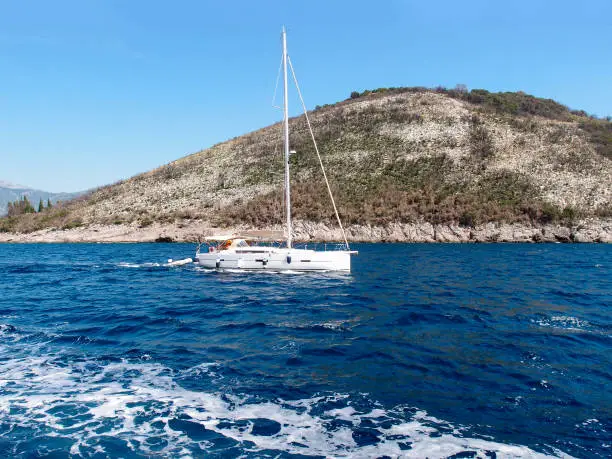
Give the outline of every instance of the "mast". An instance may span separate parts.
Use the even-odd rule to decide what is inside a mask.
[[[284,145],[285,167],[285,198],[287,222],[287,248],[291,248],[292,244],[292,233],[291,210],[290,187],[289,162],[290,151],[289,146],[289,135],[288,112],[288,84],[287,61],[286,29],[283,25],[282,34],[283,56],[284,97]]]

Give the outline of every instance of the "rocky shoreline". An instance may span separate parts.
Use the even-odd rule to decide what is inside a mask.
[[[471,228],[456,224],[406,223],[394,223],[384,226],[369,226],[353,225],[346,228],[347,239],[351,242],[433,242],[460,243],[523,242],[551,242],[612,243],[612,219],[604,220],[584,220],[569,226],[554,224],[535,226],[523,224],[489,223]],[[205,236],[215,234],[234,234],[253,229],[245,226],[230,228],[216,228],[203,221],[194,220],[186,222],[167,224],[154,223],[143,228],[135,224],[107,225],[91,225],[65,230],[50,228],[30,233],[0,233],[0,242],[31,243],[110,242],[196,242]],[[341,231],[336,227],[329,227],[322,223],[295,221],[294,225],[295,239],[299,241],[329,242],[342,240]],[[258,228],[261,229],[278,230],[282,227]]]

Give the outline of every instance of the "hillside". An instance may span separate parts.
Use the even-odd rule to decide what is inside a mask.
[[[55,193],[38,190],[4,181],[0,181],[0,216],[6,215],[8,203],[13,202],[24,196],[26,196],[33,205],[37,207],[40,200],[42,199],[45,204],[45,206],[49,198],[54,205],[59,201],[68,201],[83,193]]]
[[[496,223],[539,229],[542,225],[575,226],[581,222],[603,222],[603,240],[607,240],[612,214],[612,122],[588,117],[584,112],[571,111],[556,102],[519,93],[489,93],[481,89],[468,92],[419,88],[391,88],[352,94],[348,100],[311,111],[311,120],[342,217],[352,238],[359,240],[364,228],[377,228],[383,240],[398,225],[449,225],[454,228],[473,229]],[[274,227],[282,223],[282,167],[281,126],[277,124],[206,149],[130,179],[100,189],[46,213],[0,220],[0,231],[27,233],[47,228],[67,229],[106,225],[123,227],[127,231],[146,228],[191,227],[195,232],[214,227]],[[291,120],[292,148],[298,152],[291,157],[293,211],[302,237],[322,237],[306,229],[312,224],[333,224],[333,214],[303,116]]]

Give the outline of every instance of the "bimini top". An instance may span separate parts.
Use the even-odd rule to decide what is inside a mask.
[[[219,242],[233,239],[236,237],[232,234],[227,234],[223,235],[214,235],[205,237],[204,240],[210,241],[214,241]]]
[[[237,239],[252,240],[270,240],[274,241],[286,238],[283,231],[276,231],[254,230],[252,231],[247,231],[237,234],[232,234],[214,235],[203,238],[208,241],[222,242],[224,241]]]
[[[286,238],[285,231],[263,230],[250,230],[252,231],[247,231],[240,233],[242,238],[247,239],[277,240]]]

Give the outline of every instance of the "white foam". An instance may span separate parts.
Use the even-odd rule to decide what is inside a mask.
[[[141,263],[120,262],[117,266],[124,268],[142,268],[159,267],[163,265],[159,263]]]
[[[204,272],[208,273],[216,271],[218,271],[214,268],[208,268],[200,266],[195,266],[193,269],[196,271]]]
[[[311,326],[316,326],[327,329],[336,331],[341,330],[349,329],[353,327],[351,327],[347,326],[348,321],[338,320],[334,321],[329,321],[325,322],[315,323]],[[356,319],[351,320],[354,322],[355,320]]]
[[[132,363],[125,361],[101,366],[93,361],[61,365],[49,357],[29,357],[9,360],[0,369],[0,411],[4,422],[32,430],[32,435],[50,435],[64,437],[74,441],[69,452],[74,455],[90,455],[97,451],[104,454],[96,440],[103,436],[122,439],[139,454],[159,456],[190,456],[190,448],[214,448],[213,443],[193,440],[185,432],[171,429],[168,422],[180,416],[185,416],[220,435],[241,442],[252,442],[251,453],[263,450],[331,457],[445,457],[468,450],[484,458],[486,451],[494,451],[500,457],[548,457],[524,446],[504,444],[484,439],[464,437],[459,429],[422,411],[408,411],[403,408],[388,410],[377,407],[361,412],[347,394],[328,394],[300,400],[253,401],[253,397],[187,390],[178,383],[185,376],[204,375],[216,365],[207,363],[179,372],[152,362]],[[361,447],[353,436],[363,421],[379,440]],[[278,432],[266,436],[253,430],[258,418],[278,422]],[[168,443],[160,449],[152,450],[146,440],[160,437]],[[411,449],[402,449],[402,444],[409,444]],[[335,421],[345,421],[341,426]],[[96,432],[103,427],[104,433]]]
[[[601,422],[598,419],[594,418],[591,419],[588,419],[583,422],[580,424],[576,424],[577,428],[579,425],[583,426],[587,426],[591,424],[597,424]]]
[[[550,318],[552,322],[561,324],[565,326],[570,326],[574,327],[581,328],[588,326],[590,324],[586,320],[582,320],[578,318],[571,316],[554,316]]]
[[[8,335],[10,334],[14,334],[16,330],[12,325],[8,324],[4,324],[0,323],[0,335],[4,335],[4,334]]]
[[[316,327],[336,331],[344,331],[353,329],[357,325],[360,319],[354,318],[353,319],[341,320],[331,320],[323,322],[319,322],[315,321],[311,322],[303,320],[283,321],[276,323],[275,326],[280,327],[304,329],[302,328],[312,328]]]
[[[590,328],[590,323],[588,321],[580,319],[576,317],[570,316],[558,315],[560,316],[553,316],[549,319],[544,319],[532,320],[532,322],[537,324],[542,327],[548,327],[562,329],[570,331],[585,331]]]

